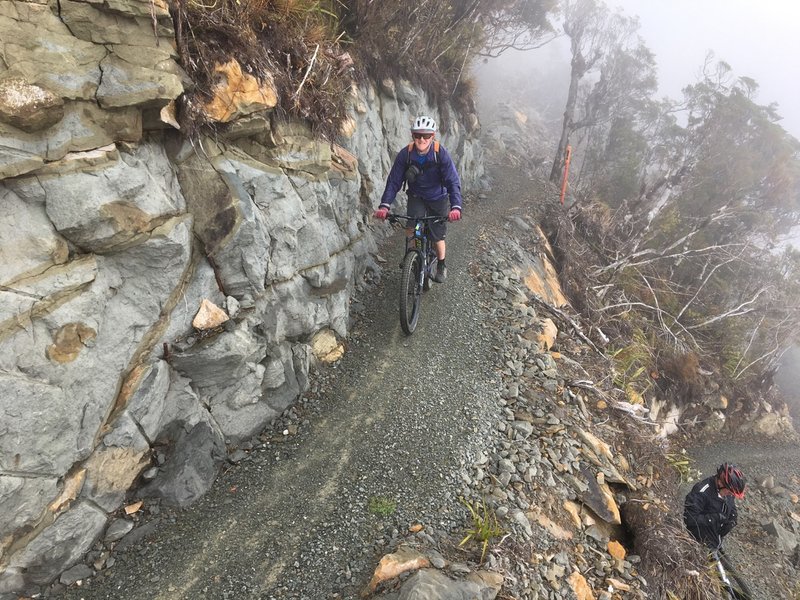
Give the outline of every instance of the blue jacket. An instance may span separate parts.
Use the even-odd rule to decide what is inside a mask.
[[[407,190],[408,194],[418,196],[426,202],[436,202],[449,197],[450,208],[462,208],[461,184],[455,165],[451,157],[444,147],[440,145],[438,164],[435,158],[434,143],[430,144],[428,154],[421,156],[417,154],[416,148],[411,148],[411,163],[419,166],[422,170],[413,183],[409,184]],[[380,207],[389,207],[395,199],[403,184],[409,159],[409,151],[406,145],[397,155],[387,179],[386,186],[381,199]]]

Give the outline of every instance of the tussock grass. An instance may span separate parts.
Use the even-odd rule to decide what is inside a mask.
[[[468,502],[462,498],[461,502],[469,511],[472,521],[471,526],[466,531],[467,535],[460,542],[459,547],[464,547],[471,539],[481,543],[481,552],[480,563],[483,563],[484,558],[490,542],[495,538],[502,536],[505,532],[499,524],[495,512],[487,507],[485,500],[481,500],[480,504]]]

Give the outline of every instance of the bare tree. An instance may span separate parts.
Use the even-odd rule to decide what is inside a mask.
[[[558,181],[561,176],[566,149],[571,135],[576,131],[593,124],[604,117],[603,108],[608,106],[608,102],[599,102],[598,98],[606,98],[613,88],[613,79],[608,71],[605,78],[601,77],[590,94],[596,96],[585,105],[587,109],[580,117],[576,117],[581,85],[587,75],[599,67],[604,60],[610,60],[614,50],[627,47],[633,37],[638,26],[638,22],[624,17],[618,13],[613,13],[599,0],[567,0],[564,4],[563,32],[570,38],[571,57],[570,70],[570,81],[562,124],[562,130],[550,175],[551,181]]]

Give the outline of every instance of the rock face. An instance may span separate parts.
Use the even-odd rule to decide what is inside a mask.
[[[44,3],[7,0],[0,2],[0,368],[0,597],[32,594],[75,564],[102,535],[130,491],[185,507],[209,488],[227,451],[257,433],[305,391],[313,364],[338,359],[348,332],[350,299],[372,261],[376,240],[367,215],[377,202],[395,150],[407,143],[408,125],[416,113],[436,114],[420,93],[401,81],[392,95],[368,86],[355,90],[343,146],[318,141],[303,123],[273,120],[274,92],[249,80],[234,63],[222,66],[216,95],[232,109],[210,117],[231,122],[225,135],[187,142],[168,124],[171,102],[182,93],[184,77],[176,61],[172,22],[165,2],[138,0]],[[457,158],[465,189],[482,175],[480,149],[457,124],[442,140]],[[203,303],[220,308],[213,326],[192,326]],[[134,488],[145,470],[147,486]]]

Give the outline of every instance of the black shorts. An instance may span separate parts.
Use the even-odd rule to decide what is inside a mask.
[[[407,205],[407,211],[410,216],[418,217],[429,216],[435,216],[448,217],[450,209],[449,200],[447,197],[439,201],[431,202],[426,202],[417,196],[409,195]],[[446,234],[446,222],[441,223],[430,223],[431,238],[435,241],[441,241],[445,240]]]

